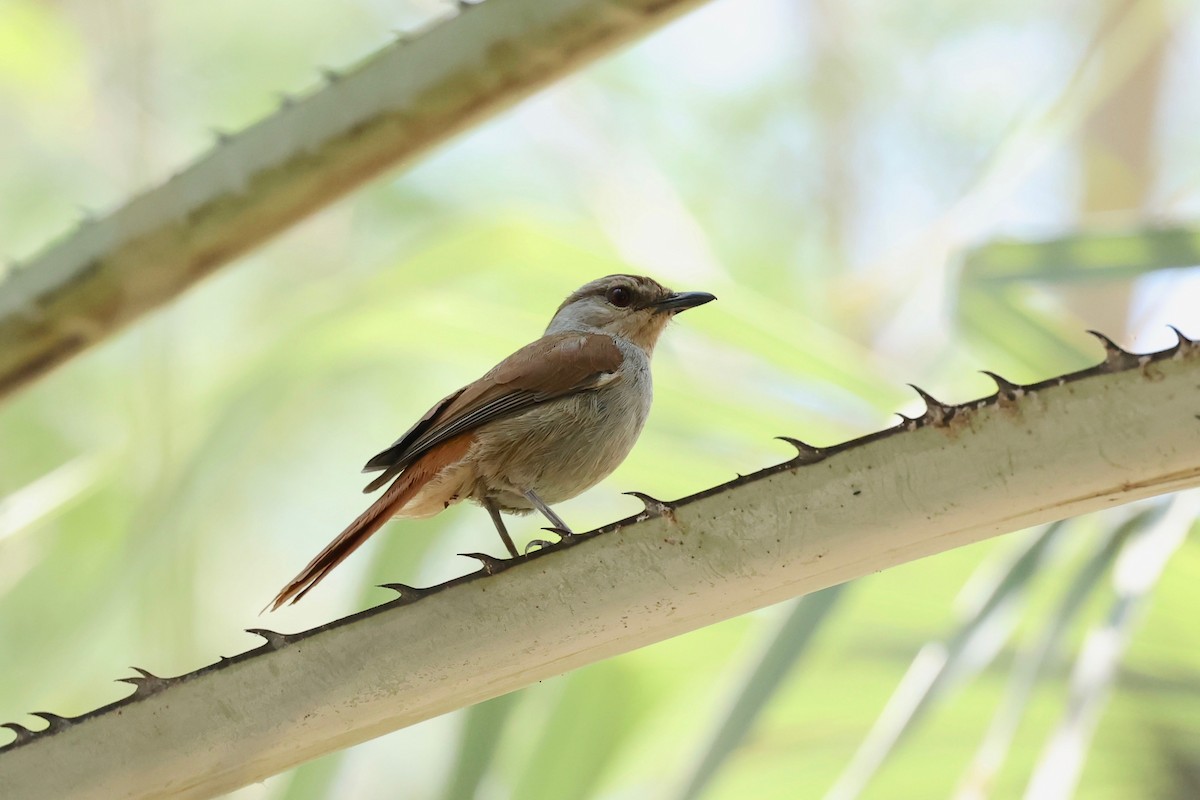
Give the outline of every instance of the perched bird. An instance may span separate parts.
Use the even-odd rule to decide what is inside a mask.
[[[673,292],[648,277],[612,275],[588,283],[567,297],[557,310],[543,336],[512,354],[475,382],[444,397],[392,445],[369,460],[363,472],[382,471],[363,491],[371,492],[392,481],[386,491],[278,593],[270,605],[272,610],[300,599],[390,518],[427,518],[462,500],[473,500],[488,511],[510,555],[518,555],[499,513],[525,514],[537,509],[560,531],[571,530],[550,506],[577,496],[610,474],[627,456],[643,428],[652,400],[650,357],[661,333],[674,314],[716,299],[705,292]]]

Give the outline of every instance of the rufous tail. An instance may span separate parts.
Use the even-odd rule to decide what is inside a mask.
[[[423,484],[405,480],[406,476],[400,476],[389,489],[315,557],[305,568],[282,589],[268,606],[272,612],[289,603],[295,603],[314,587],[335,567],[352,553],[393,516],[422,488]]]
[[[300,599],[392,517],[402,510],[422,489],[446,467],[460,460],[469,449],[473,439],[473,433],[467,433],[454,438],[432,449],[405,469],[380,498],[376,501],[324,549],[291,581],[284,587],[267,607],[273,611],[290,602],[295,603]]]

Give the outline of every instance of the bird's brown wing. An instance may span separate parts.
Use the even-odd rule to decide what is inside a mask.
[[[465,391],[465,387],[449,394],[428,410],[424,416],[386,449],[372,458],[363,468],[364,473],[382,470],[393,465],[395,460],[392,454],[404,452],[408,448],[423,434],[428,430],[447,409],[449,405],[459,397]]]
[[[491,421],[516,414],[552,399],[594,388],[620,367],[623,356],[610,335],[568,332],[546,336],[518,350],[477,381],[444,398],[401,438],[367,462],[363,472],[383,470],[363,491],[370,492],[380,487],[431,449]]]

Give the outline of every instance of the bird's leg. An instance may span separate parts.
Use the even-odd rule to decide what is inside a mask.
[[[544,502],[540,498],[533,490],[525,490],[524,495],[551,523],[555,528],[569,535],[574,535],[574,533],[568,525]]]
[[[519,554],[507,530],[501,517],[499,508],[491,498],[484,497],[481,502],[483,506],[488,512],[492,519],[499,534],[511,556],[517,557]]]

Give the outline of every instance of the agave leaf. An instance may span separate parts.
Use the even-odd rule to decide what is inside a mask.
[[[443,800],[471,800],[475,797],[500,745],[501,736],[512,713],[523,694],[515,691],[476,705],[465,711],[463,728],[459,743],[459,749],[451,773],[450,780],[442,796]]]
[[[1187,267],[1200,264],[1200,228],[1180,226],[1165,228],[1137,228],[1123,231],[1085,230],[1054,238],[1035,241],[994,241],[969,251],[964,257],[962,280],[967,285],[1019,282],[1095,281],[1137,277],[1157,270]]]
[[[981,599],[969,609],[958,627],[945,642],[929,642],[920,650],[862,744],[827,795],[827,800],[847,800],[858,797],[884,762],[894,754],[900,744],[923,720],[925,716],[954,686],[986,666],[1010,635],[1019,606],[1031,581],[1040,574],[1040,566],[1066,525],[1060,522],[1048,526],[1030,540],[1008,566],[989,576],[989,565],[985,564],[974,580],[988,583],[978,594]]]
[[[1146,603],[1169,561],[1185,540],[1200,514],[1200,493],[1194,491],[1176,494],[1170,501],[1170,509],[1160,521],[1141,530],[1124,544],[1113,571],[1114,598],[1107,619],[1088,634],[1081,649],[1069,682],[1067,706],[1059,723],[1046,745],[1025,792],[1026,800],[1048,800],[1072,795],[1081,775],[1090,742],[1110,695],[1117,671],[1133,632],[1141,620]]]
[[[1018,655],[1002,699],[981,744],[956,791],[956,800],[983,800],[989,793],[995,779],[1006,758],[1017,729],[1032,698],[1034,690],[1062,644],[1063,637],[1097,587],[1130,535],[1160,513],[1165,506],[1159,503],[1156,508],[1144,511],[1105,532],[1094,552],[1078,570],[1034,641]]]
[[[814,636],[827,620],[849,584],[839,584],[804,597],[796,603],[753,666],[732,703],[715,729],[706,747],[691,772],[682,791],[678,795],[681,800],[693,800],[701,795],[726,761],[746,737],[767,705],[775,696],[783,682],[807,652]]]

